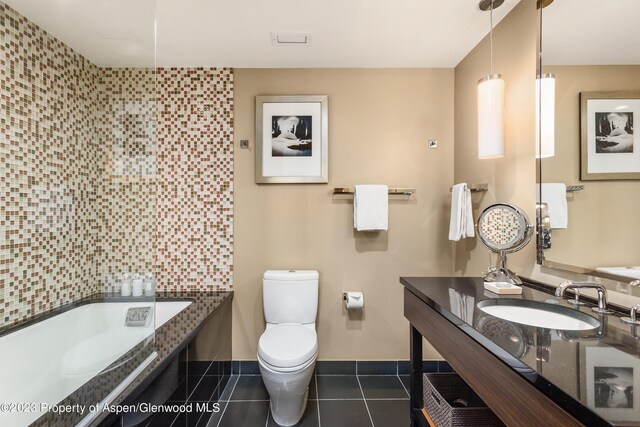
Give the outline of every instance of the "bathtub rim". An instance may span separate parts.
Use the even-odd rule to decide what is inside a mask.
[[[0,327],[0,338],[49,319],[56,316],[80,307],[91,304],[106,303],[147,303],[168,302],[188,301],[192,303],[196,302],[195,298],[181,297],[174,298],[138,297],[121,297],[116,294],[99,292],[75,301],[70,302],[11,324]],[[165,326],[169,322],[165,322],[159,329]]]

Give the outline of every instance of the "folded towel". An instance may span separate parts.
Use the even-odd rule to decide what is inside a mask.
[[[568,211],[566,195],[566,185],[562,183],[543,183],[541,188],[542,196],[542,202],[547,204],[549,214],[551,229],[566,229],[568,225]]]
[[[388,187],[385,185],[356,185],[354,197],[354,228],[359,231],[373,231],[388,230]]]
[[[456,184],[452,189],[451,211],[450,222],[449,239],[453,241],[458,241],[467,237],[475,237],[474,229],[473,212],[471,197],[471,193],[466,183]]]

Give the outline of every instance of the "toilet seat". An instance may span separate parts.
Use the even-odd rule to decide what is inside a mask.
[[[277,371],[292,371],[302,368],[315,358],[317,354],[317,336],[316,331],[301,324],[284,324],[274,326],[267,329],[262,335],[259,340],[258,351],[258,357],[262,361],[271,369]]]

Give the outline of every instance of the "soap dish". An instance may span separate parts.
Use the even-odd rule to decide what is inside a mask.
[[[484,282],[484,288],[494,293],[502,295],[518,295],[522,293],[522,287],[506,282]]]

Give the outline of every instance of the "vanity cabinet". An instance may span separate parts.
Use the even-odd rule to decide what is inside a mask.
[[[422,337],[426,338],[454,369],[477,393],[506,425],[522,427],[528,426],[567,427],[583,425],[566,412],[550,399],[543,395],[525,379],[478,343],[461,331],[447,319],[406,288],[404,294],[404,314],[411,324],[411,371],[410,386],[412,426],[424,426],[428,425],[422,412],[424,406],[422,366]]]
[[[509,340],[516,342],[517,334],[504,333],[505,342],[495,338],[497,334],[482,327],[488,315],[476,307],[479,301],[500,297],[484,290],[482,278],[426,278],[400,278],[404,288],[404,315],[410,322],[411,375],[410,384],[412,426],[429,426],[423,411],[424,406],[422,357],[423,337],[428,341],[507,426],[527,427],[618,426],[640,426],[639,408],[634,408],[633,390],[630,406],[604,406],[597,396],[603,385],[589,374],[600,369],[593,364],[593,353],[606,354],[608,360],[619,360],[632,367],[639,361],[638,344],[626,337],[627,329],[618,318],[618,314],[599,319],[606,325],[605,332],[597,331],[569,337],[561,331],[545,329],[510,323],[503,328],[514,325],[528,336],[518,354],[509,347]],[[532,285],[524,288],[523,294],[517,298],[563,305],[568,303]],[[590,312],[590,307],[585,307],[583,313]]]

